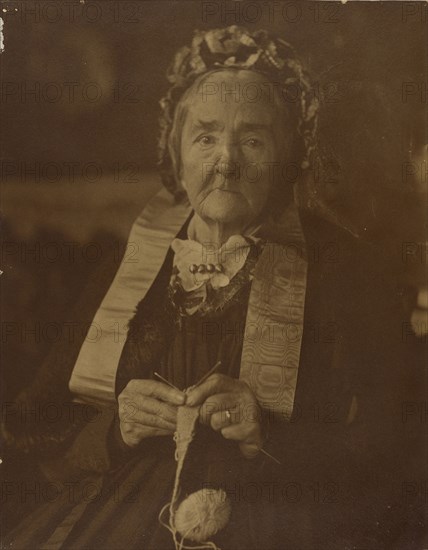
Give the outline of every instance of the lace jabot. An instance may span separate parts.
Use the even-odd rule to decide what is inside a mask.
[[[171,246],[175,253],[169,291],[172,302],[177,308],[182,316],[198,313],[202,315],[224,308],[227,304],[243,286],[252,280],[256,260],[261,250],[262,244],[260,239],[236,235],[229,238],[227,242],[219,249],[215,249],[212,245],[199,243],[191,239],[184,240],[174,239]]]

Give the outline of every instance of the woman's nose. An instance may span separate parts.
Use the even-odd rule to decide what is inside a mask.
[[[233,176],[236,180],[239,176],[239,164],[237,146],[232,140],[228,140],[223,143],[221,147],[220,154],[217,164],[217,172],[221,174],[225,177],[232,178]]]

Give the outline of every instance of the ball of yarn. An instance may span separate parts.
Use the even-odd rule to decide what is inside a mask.
[[[224,490],[202,489],[185,498],[179,506],[174,516],[174,526],[181,536],[195,542],[203,542],[208,540],[215,534],[226,526],[229,520],[231,512],[231,505]]]

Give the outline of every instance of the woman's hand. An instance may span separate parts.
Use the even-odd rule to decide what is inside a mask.
[[[224,438],[238,441],[241,451],[247,458],[251,458],[258,454],[263,445],[263,434],[261,422],[261,410],[252,391],[246,383],[221,374],[213,374],[199,386],[188,390],[186,404],[190,406],[201,405],[200,418],[201,422],[212,427],[216,431],[220,431]]]
[[[123,440],[128,446],[135,447],[144,439],[148,437],[169,435],[173,434],[176,428],[177,406],[184,404],[185,394],[159,381],[143,379],[132,379],[118,397],[120,429]]]

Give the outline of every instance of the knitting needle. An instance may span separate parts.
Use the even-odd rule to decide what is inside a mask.
[[[221,361],[219,361],[200,379],[193,387],[192,385],[192,389],[196,388],[197,387],[203,383],[211,374],[213,374],[216,369],[220,366],[221,366]]]
[[[218,361],[199,381],[196,385],[192,386],[192,389],[197,387],[198,386],[203,382],[221,365],[221,361]],[[171,387],[179,391],[181,391],[175,386],[155,371],[154,375],[162,381]]]
[[[197,382],[193,387],[192,385],[192,389],[197,387],[198,386],[203,382],[221,365],[221,361],[219,361]],[[154,375],[162,381],[171,387],[178,390],[179,389],[155,371]]]
[[[154,375],[162,381],[171,387],[181,392],[181,390],[180,390],[175,386],[159,374],[156,372],[154,372]]]
[[[260,448],[259,451],[266,455],[266,456],[270,458],[278,464],[281,465],[281,462],[279,460],[269,453],[262,448]]]

